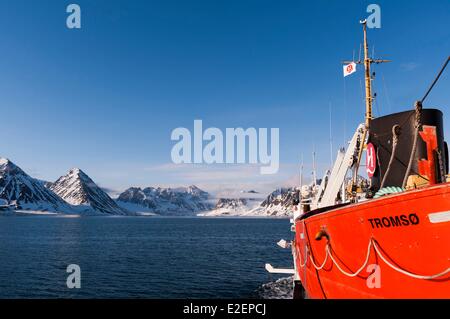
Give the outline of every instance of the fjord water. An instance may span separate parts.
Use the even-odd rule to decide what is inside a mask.
[[[291,239],[289,220],[284,219],[204,218],[108,217],[95,217],[73,218],[37,216],[14,217],[0,217],[0,298],[254,298],[258,298],[258,288],[265,283],[275,281],[278,277],[266,273],[263,264],[267,263],[288,268],[292,266],[290,251],[277,247],[276,243],[280,238]],[[78,264],[81,269],[81,289],[68,289],[66,283],[67,276],[66,269],[69,264]]]

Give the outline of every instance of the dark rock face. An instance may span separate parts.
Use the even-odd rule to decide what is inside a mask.
[[[127,211],[118,206],[116,202],[112,199],[99,187],[95,184],[93,180],[80,169],[75,168],[69,171],[66,175],[61,177],[55,182],[51,184],[49,188],[68,203],[79,209],[87,212],[109,214],[123,215],[128,213]]]
[[[7,159],[0,158],[0,199],[2,199],[8,204],[18,209],[35,210],[39,211],[72,212],[71,206],[66,203],[52,191],[46,188],[43,182],[33,178],[28,175],[21,169],[9,160]]]
[[[292,213],[293,206],[292,205],[294,198],[298,197],[297,191],[293,188],[280,188],[268,195],[266,199],[260,204],[260,208],[264,210],[267,215],[276,216],[280,216],[284,215],[289,217]]]
[[[262,207],[268,207],[272,205],[276,206],[280,205],[287,208],[291,208],[292,206],[292,202],[295,196],[299,196],[294,188],[280,188],[282,189],[278,189],[267,196],[267,197],[261,204]]]

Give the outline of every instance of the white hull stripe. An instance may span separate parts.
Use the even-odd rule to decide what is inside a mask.
[[[450,211],[445,211],[447,212],[443,212],[428,214],[429,219],[431,223],[438,223],[449,222],[450,220]]]

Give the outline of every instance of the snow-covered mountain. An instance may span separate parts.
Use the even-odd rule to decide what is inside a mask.
[[[45,187],[42,181],[32,178],[10,160],[4,158],[0,158],[0,199],[2,199],[9,205],[16,209],[57,212],[68,213],[73,212],[71,207],[53,192]]]
[[[142,189],[133,186],[120,194],[115,201],[87,175],[79,169],[73,169],[53,183],[32,178],[12,162],[0,157],[0,201],[2,206],[17,209],[34,211],[66,213],[101,214],[121,215],[132,214],[186,215],[215,216],[251,216],[288,217],[292,215],[292,201],[297,192],[292,188],[286,188],[278,189],[267,196],[264,200],[255,198],[256,191],[242,191],[238,198],[219,198],[214,205],[209,194],[195,186],[172,188],[149,187]]]
[[[120,194],[116,201],[120,207],[138,213],[149,212],[161,215],[191,215],[203,211],[211,210],[212,206],[209,200],[209,194],[195,186],[171,188],[160,188],[148,187],[143,189],[136,187],[132,187]]]
[[[251,211],[252,215],[262,216],[285,217],[291,217],[293,214],[293,210],[292,203],[294,199],[298,194],[295,188],[280,188],[271,193],[267,197],[258,207]]]
[[[220,198],[217,202],[213,210],[203,213],[198,214],[198,216],[210,217],[219,216],[243,216],[248,215],[249,212],[256,207],[257,207],[261,200],[250,198]]]
[[[271,193],[262,201],[259,199],[246,198],[228,199],[219,199],[214,209],[210,211],[199,214],[197,216],[243,216],[266,217],[288,217],[292,216],[292,203],[295,196],[299,196],[294,188],[280,188]]]
[[[120,215],[124,215],[128,213],[126,210],[118,206],[114,200],[109,197],[101,188],[97,186],[91,178],[81,170],[76,168],[70,170],[67,174],[61,177],[56,182],[49,184],[49,189],[75,208],[78,212],[85,213],[98,213]]]

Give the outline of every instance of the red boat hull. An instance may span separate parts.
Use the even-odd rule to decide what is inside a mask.
[[[450,222],[447,217],[450,211],[450,184],[446,183],[420,190],[406,192],[343,207],[296,220],[295,225],[296,236],[293,245],[293,249],[296,267],[296,274],[300,280],[308,298],[450,298],[450,273],[431,279],[413,278],[409,274],[429,276],[441,273],[450,268]],[[327,256],[327,241],[334,261],[329,256],[322,269],[318,270]],[[375,244],[384,258],[398,269],[394,269],[384,261],[375,249]],[[319,240],[314,238],[320,231],[324,236]],[[363,270],[351,278],[350,275],[359,269]],[[379,267],[375,277],[373,264]],[[367,282],[379,282],[375,288]],[[445,217],[437,220],[432,217],[439,215]],[[368,249],[371,239],[374,244]],[[348,274],[343,274],[338,266]],[[368,253],[369,257],[365,264]]]

